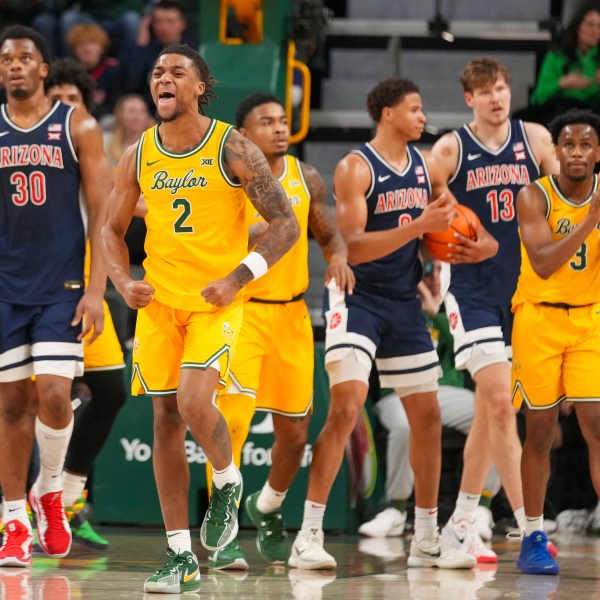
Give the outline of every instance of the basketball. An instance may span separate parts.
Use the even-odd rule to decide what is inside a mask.
[[[480,224],[479,219],[475,213],[465,205],[457,204],[455,208],[456,215],[450,226],[447,230],[440,232],[427,233],[423,235],[423,240],[426,247],[432,257],[441,260],[448,260],[448,254],[450,251],[448,244],[457,244],[457,240],[454,236],[455,231],[472,240],[477,240],[477,229]]]

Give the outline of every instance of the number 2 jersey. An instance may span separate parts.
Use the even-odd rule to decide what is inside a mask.
[[[516,287],[520,266],[520,244],[516,211],[516,197],[521,188],[538,178],[540,170],[526,135],[523,122],[518,120],[510,120],[508,138],[498,150],[491,150],[479,141],[467,124],[452,133],[457,137],[459,145],[459,156],[457,170],[449,182],[449,188],[458,201],[474,211],[484,227],[499,243],[498,253],[493,257],[480,263],[451,265],[450,290],[459,302],[479,306],[509,306]]]
[[[513,299],[513,308],[526,301],[533,303],[562,303],[574,306],[585,306],[600,302],[600,230],[597,226],[571,258],[562,265],[547,279],[543,279],[534,272],[524,246],[522,248],[523,262],[516,292]],[[593,185],[587,198],[582,203],[574,203],[562,194],[553,176],[545,176],[535,182],[546,200],[546,219],[551,230],[553,242],[557,242],[585,219],[589,211],[592,195],[599,187],[598,175],[595,175]]]
[[[39,122],[26,129],[17,126],[9,119],[6,103],[0,107],[0,301],[25,305],[44,305],[73,300],[74,295],[83,293],[83,272],[86,234],[84,214],[79,195],[80,175],[78,162],[70,135],[70,121],[74,108],[57,102]]]
[[[247,254],[248,236],[245,220],[246,197],[240,184],[229,177],[224,170],[224,147],[233,126],[212,119],[205,134],[197,146],[184,153],[174,153],[164,149],[156,125],[142,134],[137,151],[137,174],[139,185],[148,208],[146,219],[147,233],[145,243],[146,258],[143,264],[146,271],[145,279],[154,287],[156,301],[173,308],[190,311],[213,311],[218,309],[201,298],[201,292],[208,283],[226,276],[235,269]]]

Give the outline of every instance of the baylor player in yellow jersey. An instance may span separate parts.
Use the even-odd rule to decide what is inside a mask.
[[[225,376],[242,320],[242,288],[253,279],[258,279],[294,245],[300,230],[280,183],[274,178],[261,151],[229,126],[204,116],[203,109],[211,97],[214,81],[203,58],[188,46],[174,45],[162,50],[151,73],[150,87],[160,125],[148,130],[137,143],[124,154],[117,168],[116,185],[109,199],[109,217],[103,231],[107,268],[111,279],[130,307],[139,309],[136,327],[132,391],[152,395],[154,414],[153,466],[167,535],[168,550],[166,564],[145,582],[144,591],[174,593],[198,590],[200,577],[197,558],[192,552],[188,518],[189,471],[184,442],[187,427],[214,466],[212,497],[201,528],[201,544],[213,551],[225,546],[238,534],[238,507],[242,492],[241,476],[234,463],[227,423],[212,401],[215,390]],[[147,205],[145,281],[132,280],[124,236],[141,192]],[[246,195],[269,224],[253,251],[247,254],[247,231],[245,227]]]
[[[522,189],[517,198],[517,209],[522,245],[522,265],[516,292],[513,299],[514,324],[512,337],[513,357],[512,371],[514,404],[517,408],[524,402],[526,409],[526,435],[521,462],[526,528],[517,565],[526,574],[557,574],[560,566],[547,550],[547,538],[543,531],[543,509],[550,468],[549,456],[561,401],[573,401],[582,433],[588,445],[591,476],[596,492],[600,497],[600,333],[600,189],[593,167],[600,159],[600,118],[590,111],[572,110],[556,118],[549,126],[560,167],[559,175],[542,178]]]
[[[287,153],[290,134],[285,109],[273,94],[259,93],[242,100],[236,112],[236,124],[242,134],[257,145],[265,155],[273,174],[281,183],[300,226],[301,236],[288,253],[261,279],[249,283],[245,290],[244,319],[226,391],[218,395],[217,404],[228,422],[236,464],[240,467],[242,450],[255,410],[272,412],[275,440],[272,450],[272,465],[265,487],[247,497],[246,508],[257,529],[257,546],[265,561],[285,563],[289,554],[287,537],[280,510],[287,491],[300,466],[307,437],[309,417],[312,410],[314,347],[311,321],[303,295],[308,286],[308,227],[313,232],[327,261],[326,282],[334,279],[341,290],[353,291],[354,276],[347,264],[347,248],[336,227],[334,214],[328,206],[324,184],[317,170]],[[249,568],[236,540],[228,546],[209,555],[209,564],[218,569],[240,569]],[[265,224],[260,214],[250,206],[247,215],[251,246],[259,240]]]

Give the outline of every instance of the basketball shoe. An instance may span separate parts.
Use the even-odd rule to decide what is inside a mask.
[[[56,558],[62,558],[68,554],[71,546],[72,538],[71,531],[65,513],[63,502],[63,491],[49,492],[41,496],[37,495],[36,485],[30,490],[29,501],[36,516],[38,539],[41,547],[47,555]]]
[[[0,549],[0,566],[25,567],[31,565],[31,556],[33,540],[33,536],[31,530],[19,520],[13,519],[5,524],[4,538],[3,543]]]

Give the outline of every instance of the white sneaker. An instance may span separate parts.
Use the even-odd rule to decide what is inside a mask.
[[[595,508],[589,515],[586,525],[586,529],[589,534],[594,535],[600,535],[600,502]],[[544,530],[548,531],[547,525],[547,521],[545,519],[544,524]]]
[[[313,528],[307,531],[299,531],[292,547],[291,554],[288,560],[289,566],[297,568],[313,570],[326,569],[335,569],[337,566],[336,560],[324,550],[324,534],[322,529]]]
[[[477,505],[475,521],[476,522],[477,530],[482,540],[486,542],[491,541],[493,536],[493,528],[495,525],[492,513],[490,509],[482,505]]]
[[[380,512],[371,520],[362,524],[357,531],[361,534],[370,537],[391,537],[400,536],[404,533],[407,517],[407,513],[391,507]]]
[[[478,563],[475,557],[461,550],[448,547],[440,537],[438,530],[418,542],[416,540],[414,536],[411,542],[410,553],[407,561],[408,567],[437,567],[443,569],[469,569],[473,567]]]
[[[406,556],[404,545],[404,540],[401,538],[365,538],[358,541],[358,551],[372,555],[387,561],[392,561]]]
[[[478,532],[476,522],[469,522],[464,520],[454,523],[451,519],[442,530],[441,538],[446,547],[465,552],[475,558],[477,563],[498,563],[498,558],[495,552],[486,546]]]

